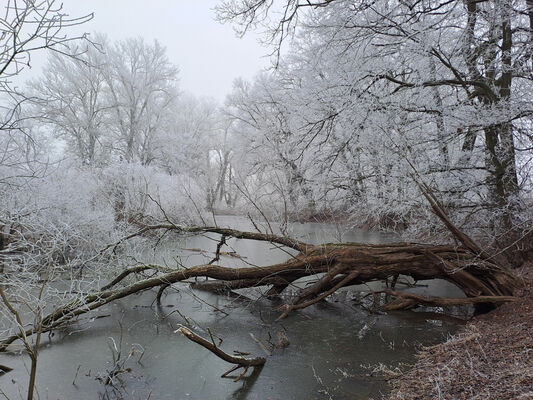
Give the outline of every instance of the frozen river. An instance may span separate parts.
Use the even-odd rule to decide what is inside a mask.
[[[157,292],[151,291],[116,302],[98,310],[67,330],[57,332],[52,336],[44,336],[38,364],[37,387],[40,399],[263,399],[378,399],[388,389],[383,374],[371,372],[381,364],[391,368],[413,361],[417,346],[442,342],[458,326],[454,322],[425,313],[403,312],[384,314],[372,314],[358,307],[362,292],[368,292],[369,286],[353,287],[333,296],[329,300],[292,314],[280,322],[274,322],[279,313],[275,309],[279,303],[260,298],[260,290],[249,290],[244,293],[248,298],[231,298],[193,290],[184,285],[176,285],[163,295],[161,308],[152,304]],[[219,376],[231,366],[175,332],[178,324],[187,324],[199,334],[209,338],[209,330],[227,353],[237,350],[264,357],[266,352],[252,339],[250,333],[265,344],[277,341],[278,332],[283,331],[290,341],[289,347],[274,350],[262,370],[255,370],[237,383]],[[186,238],[159,248],[155,253],[146,255],[146,260],[173,265],[178,261],[186,265],[194,265],[210,260],[216,247],[216,235]],[[291,226],[291,235],[312,243],[342,241],[376,243],[394,241],[395,236],[344,229],[329,224],[305,223]],[[244,258],[222,257],[219,264],[229,266],[244,264],[264,265],[286,260],[289,254],[266,243],[230,239],[223,251],[235,251]],[[24,398],[28,379],[29,359],[15,354],[0,354],[0,363],[11,366],[15,370],[0,377],[0,387],[5,397],[12,400]],[[242,229],[253,228],[243,217],[217,217],[218,225]],[[118,374],[111,385],[104,385],[106,373],[114,368],[117,350],[121,353],[119,362],[128,371]],[[444,282],[432,282],[432,295],[459,295],[458,291]],[[410,289],[422,294],[429,289],[423,288]],[[203,254],[194,249],[206,249]]]

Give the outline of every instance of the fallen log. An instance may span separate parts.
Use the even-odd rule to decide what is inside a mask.
[[[223,351],[213,342],[211,342],[196,334],[189,329],[181,325],[174,333],[178,332],[182,334],[190,340],[200,345],[210,351],[218,357],[229,363],[235,364],[236,365],[220,376],[225,377],[230,373],[242,367],[244,370],[234,381],[236,382],[244,376],[250,367],[260,367],[264,365],[267,360],[263,357],[258,357],[250,359],[239,356],[233,356]]]
[[[209,278],[208,282],[196,284],[197,287],[224,292],[251,287],[265,287],[267,296],[280,294],[296,280],[306,277],[317,276],[317,281],[309,287],[299,290],[295,297],[281,308],[280,318],[286,317],[291,311],[307,307],[325,298],[343,287],[375,281],[383,281],[401,275],[408,276],[415,280],[444,279],[458,286],[468,298],[476,298],[480,301],[469,300],[469,304],[493,305],[506,300],[523,282],[509,270],[483,257],[469,246],[437,245],[414,243],[365,244],[357,243],[327,243],[319,245],[312,245],[290,238],[281,237],[271,234],[254,233],[222,228],[185,228],[170,224],[154,226],[153,229],[174,229],[179,232],[198,233],[215,233],[223,236],[244,239],[265,241],[288,247],[294,254],[290,259],[282,263],[261,267],[230,268],[214,264],[209,264],[186,268],[170,268],[157,265],[143,265],[127,268],[108,284],[97,290],[60,307],[43,318],[40,330],[46,332],[63,326],[80,315],[127,296],[154,288],[160,288],[159,294],[170,285],[200,277]],[[21,331],[0,340],[0,351],[4,351],[7,346],[24,335]],[[403,308],[409,308],[425,302],[404,298]],[[126,277],[143,276],[148,271],[151,276],[126,285]],[[23,333],[27,336],[33,334],[33,327]]]

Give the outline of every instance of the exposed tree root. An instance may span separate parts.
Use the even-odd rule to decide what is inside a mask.
[[[513,291],[523,283],[508,270],[484,258],[470,246],[432,245],[413,243],[367,244],[354,243],[311,245],[292,239],[269,234],[247,232],[218,228],[184,228],[173,225],[159,225],[151,228],[198,233],[215,233],[228,237],[266,241],[283,245],[299,252],[284,263],[261,267],[229,268],[217,265],[201,265],[189,268],[174,269],[157,265],[144,265],[128,268],[101,289],[72,302],[64,305],[45,317],[40,328],[44,332],[60,327],[82,314],[132,294],[158,287],[160,296],[163,290],[173,284],[204,276],[213,280],[193,284],[193,287],[221,292],[245,288],[263,286],[267,287],[266,296],[276,296],[298,279],[318,275],[318,280],[312,285],[299,291],[292,301],[282,306],[280,318],[286,317],[291,311],[307,307],[327,297],[342,287],[374,281],[393,279],[399,275],[409,276],[415,280],[444,279],[458,286],[466,295],[467,299],[431,299],[389,291],[398,299],[386,309],[412,308],[417,305],[437,306],[467,304],[486,304],[490,305],[512,300]],[[22,335],[22,331],[0,340],[0,352]],[[127,277],[148,271],[153,276],[124,285]],[[29,335],[33,334],[33,327],[23,333]]]

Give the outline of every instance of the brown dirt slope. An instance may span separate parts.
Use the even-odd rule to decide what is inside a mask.
[[[424,349],[419,355],[415,367],[395,381],[389,400],[441,399],[446,400],[466,399],[473,400],[533,400],[533,288],[530,283],[527,288],[521,292],[519,301],[505,304],[492,312],[474,319],[457,335],[445,343]],[[533,272],[531,268],[526,275],[529,282]]]

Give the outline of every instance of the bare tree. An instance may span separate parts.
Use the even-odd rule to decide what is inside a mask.
[[[219,8],[219,18],[235,22],[244,32],[259,23],[269,23],[277,57],[274,84],[286,88],[280,100],[298,122],[293,134],[303,155],[312,154],[316,164],[322,167],[314,181],[323,182],[335,178],[335,185],[325,185],[326,190],[351,187],[350,179],[356,174],[356,182],[367,181],[366,193],[375,188],[382,202],[386,192],[393,194],[385,208],[403,199],[412,204],[417,192],[415,182],[407,182],[405,176],[413,172],[406,160],[438,191],[444,202],[463,222],[484,227],[477,233],[494,239],[492,244],[499,249],[517,249],[527,217],[523,205],[531,189],[531,136],[529,132],[533,106],[527,94],[533,89],[531,57],[531,3],[523,0],[509,0],[452,2],[440,1],[391,4],[385,1],[314,1],[225,1]],[[279,46],[295,29],[299,29],[290,55],[279,57]],[[356,170],[342,169],[342,162],[353,160],[354,156],[362,158]],[[275,133],[281,141],[286,132],[280,127]],[[377,141],[381,148],[373,150],[373,141]],[[248,115],[245,119],[252,124],[255,117]],[[383,190],[384,185],[393,185],[394,189]]]
[[[28,158],[33,141],[25,130],[28,124],[21,115],[21,105],[27,98],[14,86],[14,80],[31,62],[31,57],[34,52],[47,49],[57,52],[63,52],[67,43],[84,37],[67,35],[69,28],[85,23],[92,18],[92,14],[78,18],[70,18],[62,10],[62,6],[54,0],[30,1],[8,0],[0,11],[0,92],[3,98],[0,104],[0,133],[2,133],[0,155],[0,196],[2,203],[0,210],[0,272],[2,276],[2,286],[0,290],[0,312],[3,318],[13,321],[13,327],[18,330],[24,330],[26,315],[31,317],[36,327],[40,325],[43,307],[42,301],[47,287],[47,277],[40,275],[41,271],[33,269],[35,265],[28,261],[39,254],[50,254],[46,244],[31,236],[31,227],[20,228],[20,219],[25,216],[7,209],[9,205],[6,198],[28,183],[28,178],[33,178],[31,163],[34,158]],[[32,399],[34,395],[35,382],[40,333],[33,344],[28,340],[24,339],[24,346],[31,359],[30,379],[27,398]],[[13,275],[10,268],[22,261],[23,270]],[[29,308],[23,312],[14,306],[24,304]],[[46,248],[45,252],[31,252],[40,247]]]
[[[153,162],[162,145],[159,141],[162,132],[169,127],[167,123],[171,107],[177,96],[177,90],[176,86],[178,69],[170,63],[166,54],[166,49],[156,41],[152,45],[145,43],[143,39],[137,38],[116,43],[113,47],[108,49],[108,62],[106,66],[105,76],[114,115],[110,119],[110,128],[116,136],[117,144],[115,149],[128,162],[138,161],[144,165],[148,165]]]
[[[75,155],[82,165],[93,165],[98,162],[102,162],[108,152],[110,138],[105,136],[107,117],[111,108],[106,98],[106,83],[104,75],[106,59],[101,49],[105,44],[105,38],[101,36],[96,39],[99,43],[98,47],[92,44],[82,47],[72,46],[64,51],[71,55],[67,57],[63,54],[55,53],[50,54],[47,64],[44,69],[42,77],[31,82],[32,96],[32,103],[35,104],[34,112],[45,125],[51,127],[56,136],[65,140],[69,148],[69,154]]]
[[[8,0],[6,5],[1,10],[0,24],[2,31],[0,38],[0,90],[11,102],[7,104],[1,104],[3,121],[0,127],[4,129],[13,127],[20,104],[20,93],[13,85],[13,79],[20,74],[23,69],[31,65],[31,57],[34,52],[47,49],[57,52],[64,52],[66,44],[86,36],[71,36],[65,34],[70,28],[84,23],[93,18],[92,14],[71,19],[62,9],[62,5],[55,0],[22,1],[18,0]]]
[[[249,168],[249,174],[257,178],[262,173],[262,179],[274,183],[282,176],[282,184],[278,186],[278,193],[282,198],[287,197],[291,212],[304,212],[312,214],[315,207],[311,182],[308,175],[313,173],[308,157],[302,157],[300,143],[301,137],[298,132],[302,126],[301,111],[295,103],[287,95],[287,87],[280,79],[263,74],[257,78],[253,84],[249,84],[241,80],[235,82],[232,93],[227,97],[225,111],[227,116],[233,123],[233,141],[240,150],[241,155],[242,169]]]

